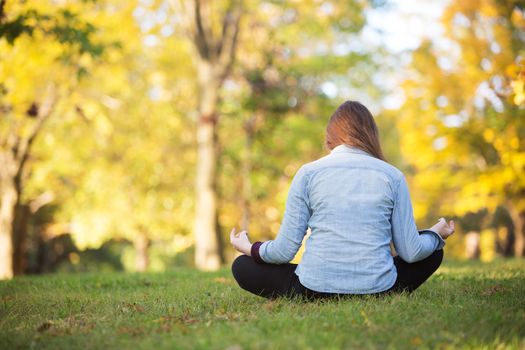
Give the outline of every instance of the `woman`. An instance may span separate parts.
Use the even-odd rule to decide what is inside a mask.
[[[293,179],[287,199],[284,217],[277,238],[271,241],[250,243],[246,230],[236,234],[234,227],[230,237],[232,245],[243,254],[236,259],[232,266],[232,272],[240,287],[259,296],[271,298],[275,297],[301,295],[311,299],[344,295],[380,294],[403,291],[411,292],[420,286],[442,263],[444,242],[454,231],[454,222],[447,223],[442,217],[431,229],[418,231],[415,224],[406,180],[402,173],[384,160],[374,119],[366,107],[355,101],[346,101],[332,115],[327,127],[325,145],[330,154],[301,167]],[[305,252],[299,265],[289,263],[297,252],[309,226],[312,232],[306,242]],[[391,257],[390,242],[394,244],[398,256]]]

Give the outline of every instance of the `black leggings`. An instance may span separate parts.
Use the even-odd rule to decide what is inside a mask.
[[[256,263],[250,256],[242,255],[235,259],[232,265],[232,271],[233,275],[240,287],[254,294],[268,298],[274,298],[284,296],[292,297],[295,296],[303,296],[309,299],[356,296],[352,294],[322,293],[311,290],[301,284],[295,272],[297,265],[288,263],[279,265],[271,264],[264,264]],[[380,295],[405,291],[411,292],[418,288],[425,281],[437,270],[441,263],[443,258],[443,250],[437,250],[425,259],[414,263],[408,263],[404,261],[398,256],[393,257],[397,273],[397,278],[395,284],[387,290],[374,295]]]

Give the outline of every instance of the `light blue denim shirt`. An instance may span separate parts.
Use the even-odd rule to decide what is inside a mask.
[[[292,260],[299,248],[309,226],[312,232],[307,240],[303,257],[295,272],[304,286],[318,292],[366,294],[379,292],[389,289],[395,282],[397,275],[389,245],[392,240],[399,257],[410,263],[422,260],[445,245],[443,239],[435,232],[428,230],[418,231],[415,224],[408,188],[404,175],[393,166],[370,155],[362,150],[344,145],[338,145],[328,155],[301,167],[293,178],[287,199],[284,217],[276,239],[264,242],[258,251],[263,261],[276,264],[286,263]]]

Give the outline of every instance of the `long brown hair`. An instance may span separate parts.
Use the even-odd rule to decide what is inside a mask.
[[[347,101],[340,105],[332,115],[326,129],[326,135],[325,146],[329,151],[337,146],[343,144],[358,148],[381,160],[386,161],[381,148],[379,140],[379,134],[377,126],[371,113],[364,105],[356,101]]]

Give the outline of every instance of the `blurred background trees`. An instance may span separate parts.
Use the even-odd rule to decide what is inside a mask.
[[[513,255],[524,256],[525,178],[525,124],[524,103],[521,90],[515,88],[523,84],[523,75],[525,47],[525,35],[524,4],[514,1],[463,1],[451,3],[445,10],[442,20],[445,33],[439,40],[425,42],[413,53],[409,78],[403,83],[407,99],[400,111],[398,122],[404,136],[400,138],[403,157],[410,169],[413,190],[417,205],[415,212],[422,219],[430,220],[441,215],[457,215],[465,231],[469,233],[470,251],[479,251],[479,236],[482,230],[489,227],[490,216],[495,216],[493,220],[499,228],[495,238],[505,255],[511,255],[508,245],[513,245]],[[503,212],[511,219],[501,226]]]
[[[0,83],[0,108],[2,112],[0,163],[0,187],[1,191],[0,216],[0,277],[12,277],[14,268],[11,256],[19,253],[13,246],[13,234],[15,219],[20,207],[24,188],[31,171],[34,141],[42,132],[45,122],[59,110],[64,111],[69,107],[65,101],[81,79],[94,63],[101,59],[105,46],[112,44],[94,40],[94,26],[89,19],[89,11],[80,16],[73,6],[56,9],[52,6],[44,4],[29,4],[0,1],[0,12],[2,64]],[[35,197],[30,200],[39,202],[47,201],[46,197]],[[29,204],[30,208],[40,207],[42,203],[33,205]],[[15,240],[24,240],[18,234]]]
[[[325,124],[333,110],[346,99],[361,100],[375,112],[387,158],[408,175],[418,225],[429,226],[440,216],[453,216],[459,221],[459,238],[448,243],[450,256],[488,259],[498,256],[524,255],[525,186],[525,81],[524,60],[525,20],[523,3],[515,1],[461,1],[443,6],[440,34],[426,37],[405,62],[380,42],[371,42],[367,13],[397,5],[378,1],[303,1],[299,2],[174,0],[16,1],[0,0],[0,278],[10,278],[13,274],[101,269],[158,270],[182,264],[214,270],[235,254],[224,241],[232,226],[241,226],[257,239],[272,239],[278,231],[291,178],[302,164],[324,155],[323,142]],[[384,98],[393,95],[403,97],[396,108],[383,105]],[[387,84],[396,75],[398,84]]]

